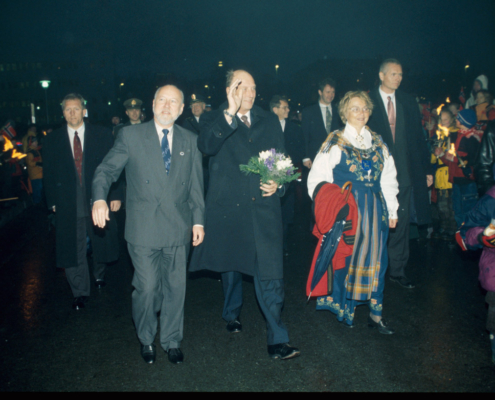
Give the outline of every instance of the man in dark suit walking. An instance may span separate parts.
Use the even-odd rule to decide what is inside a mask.
[[[183,336],[183,324],[187,258],[192,236],[192,246],[200,245],[204,236],[204,209],[201,155],[197,147],[197,135],[174,124],[184,108],[184,95],[176,86],[168,85],[158,89],[153,100],[154,120],[147,123],[125,127],[119,134],[113,147],[96,171],[93,182],[93,219],[95,224],[101,227],[105,225],[109,213],[105,199],[111,184],[117,180],[121,172],[125,167],[127,183],[125,239],[128,243],[128,249],[135,269],[133,278],[132,313],[141,347],[141,354],[146,363],[155,362],[156,352],[154,342],[157,331],[158,312],[160,312],[160,345],[167,352],[169,361],[175,364],[184,361],[180,346]]]
[[[293,122],[288,120],[288,116],[290,110],[287,98],[279,95],[272,96],[269,107],[271,111],[278,117],[283,133],[286,153],[291,157],[294,165],[301,165],[304,152],[304,139],[302,130],[298,125]],[[288,255],[288,231],[289,225],[293,223],[295,202],[295,195],[297,182],[294,181],[289,184],[285,195],[281,198],[283,233],[283,247],[284,255]]]
[[[116,221],[112,216],[106,229],[96,229],[90,221],[91,193],[91,184],[94,172],[112,146],[113,138],[110,131],[90,124],[84,121],[86,108],[84,99],[78,94],[68,94],[62,102],[62,109],[67,125],[49,134],[44,141],[43,156],[44,184],[48,207],[55,211],[56,231],[56,252],[57,266],[65,269],[65,274],[73,293],[74,298],[72,306],[77,310],[82,309],[90,294],[90,277],[86,254],[87,250],[87,235],[90,239],[93,251],[93,273],[97,289],[105,286],[104,276],[106,263],[117,260],[119,252]],[[122,188],[115,188],[108,195],[111,211],[115,212],[119,210],[122,198]]]
[[[368,124],[371,130],[381,135],[393,155],[397,171],[397,178],[399,185],[398,203],[399,202],[397,227],[389,233],[388,249],[390,262],[388,269],[390,279],[404,287],[410,289],[416,286],[404,275],[409,256],[409,225],[411,213],[411,198],[413,199],[418,225],[426,224],[431,222],[428,192],[428,188],[433,182],[433,177],[429,173],[431,167],[430,158],[422,131],[421,120],[417,103],[413,97],[399,90],[402,79],[402,67],[399,61],[395,59],[387,59],[381,64],[379,74],[381,85],[370,92],[370,97],[375,105],[373,112]]]
[[[310,169],[313,161],[321,146],[330,132],[338,129],[342,126],[337,106],[332,103],[335,97],[335,80],[328,78],[319,82],[319,102],[302,110],[302,128],[305,139],[305,153],[303,161],[304,166]]]
[[[193,252],[190,271],[208,269],[221,273],[225,299],[222,318],[227,322],[227,330],[232,333],[241,332],[242,326],[239,317],[242,306],[242,273],[253,276],[256,295],[267,324],[268,353],[273,358],[288,359],[299,355],[299,350],[289,345],[288,331],[280,319],[284,300],[282,236],[280,201],[276,194],[282,195],[286,187],[278,188],[274,181],[261,185],[259,176],[254,174],[246,176],[239,169],[239,164],[247,164],[250,158],[272,148],[283,150],[284,142],[278,118],[255,106],[256,86],[253,77],[246,70],[228,71],[226,86],[228,103],[224,103],[219,110],[204,114],[201,119],[201,130],[198,142],[199,149],[210,156],[210,183],[206,204],[206,241]]]

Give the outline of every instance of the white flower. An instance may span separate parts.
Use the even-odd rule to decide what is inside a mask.
[[[277,161],[276,165],[276,169],[279,170],[285,170],[290,168],[291,166],[292,168],[292,162],[290,158],[287,158]]]
[[[269,158],[272,154],[271,151],[267,150],[269,151],[263,151],[259,153],[260,157],[261,160],[265,160]]]

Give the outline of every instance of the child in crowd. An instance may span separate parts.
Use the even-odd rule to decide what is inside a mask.
[[[442,162],[448,166],[448,181],[453,184],[453,190],[452,197],[454,213],[458,229],[464,220],[466,213],[472,209],[478,200],[478,196],[477,187],[474,179],[473,168],[476,155],[480,142],[480,138],[475,129],[477,120],[475,111],[470,109],[459,111],[456,118],[456,125],[458,129],[457,136],[455,142],[451,142],[451,149],[445,149],[438,147],[434,148],[434,153]]]
[[[495,119],[495,108],[493,104],[493,96],[486,90],[482,89],[477,93],[476,98],[476,106],[472,108],[474,108],[476,112],[477,117],[477,121],[486,121]]]
[[[485,300],[488,304],[488,310],[487,323],[486,327],[489,332],[492,352],[492,361],[495,365],[495,257],[495,226],[491,225],[491,221],[495,218],[495,186],[492,186],[476,205],[473,210],[467,213],[464,223],[456,235],[456,240],[463,250],[484,248],[479,263],[479,280],[481,285],[487,292]]]

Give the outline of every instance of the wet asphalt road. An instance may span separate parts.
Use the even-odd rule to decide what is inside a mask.
[[[457,248],[441,241],[412,240],[408,275],[418,285],[411,291],[387,280],[384,301],[384,317],[397,333],[391,336],[382,335],[366,326],[368,310],[365,306],[357,308],[354,329],[344,328],[330,312],[315,311],[315,300],[306,303],[305,283],[316,241],[309,232],[309,205],[299,203],[297,218],[289,233],[290,253],[285,259],[286,298],[283,319],[289,330],[291,343],[301,349],[301,357],[286,361],[271,360],[266,353],[265,323],[256,303],[253,284],[248,277],[244,283],[243,333],[230,335],[221,316],[223,296],[218,276],[206,273],[190,276],[187,282],[183,351],[186,359],[182,365],[171,365],[159,345],[156,364],[148,365],[142,361],[131,317],[132,267],[123,238],[124,212],[118,212],[121,235],[121,259],[107,270],[107,287],[100,291],[94,289],[87,307],[79,312],[71,309],[72,296],[63,271],[55,269],[54,231],[49,232],[46,217],[41,211],[31,208],[0,230],[0,391],[372,391],[418,391],[495,392],[495,367],[491,362],[488,334],[485,329],[486,309],[484,294],[477,281],[477,256],[461,254]]]

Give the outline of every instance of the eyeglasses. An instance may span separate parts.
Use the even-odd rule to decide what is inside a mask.
[[[280,107],[276,107],[284,110],[289,110],[291,109],[287,106],[278,106]]]
[[[360,108],[358,107],[353,107],[349,110],[356,114],[360,113],[362,111],[364,113],[369,113],[370,111],[371,110],[367,107]]]

